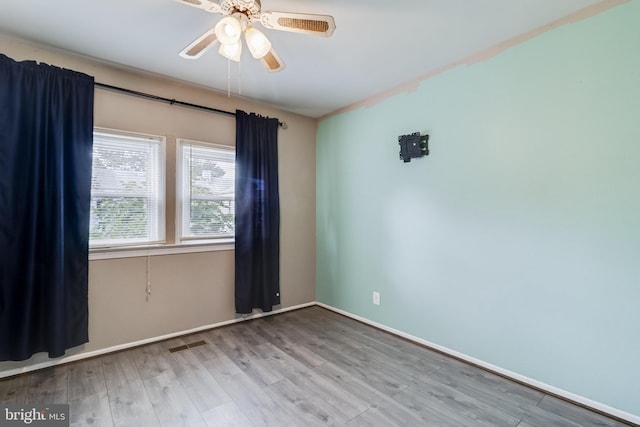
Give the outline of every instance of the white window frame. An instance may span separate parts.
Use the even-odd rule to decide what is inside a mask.
[[[176,210],[175,223],[175,241],[180,244],[201,243],[232,244],[235,240],[235,234],[231,233],[222,235],[196,236],[183,236],[183,209],[185,198],[183,176],[183,154],[185,149],[190,146],[196,146],[225,151],[231,153],[235,156],[235,147],[233,146],[191,140],[180,138],[176,138],[176,197],[175,206]]]
[[[124,142],[128,139],[132,141],[149,142],[157,142],[159,146],[159,155],[158,164],[153,166],[157,167],[157,171],[152,171],[156,174],[158,174],[157,191],[158,198],[156,202],[156,206],[157,214],[151,217],[153,227],[156,231],[156,239],[133,239],[129,241],[116,240],[105,240],[98,242],[90,242],[90,249],[125,248],[145,246],[161,244],[165,242],[166,230],[166,211],[167,207],[166,200],[166,138],[162,136],[146,134],[112,129],[95,127],[94,130],[94,142],[96,135],[102,135],[113,138],[122,138]]]

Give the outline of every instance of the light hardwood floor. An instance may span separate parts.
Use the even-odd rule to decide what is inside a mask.
[[[151,426],[314,426],[318,425],[357,426],[614,426],[623,424],[476,368],[319,307],[312,307],[229,326],[0,381],[0,403],[70,403],[71,425],[146,427]],[[168,349],[187,346],[184,350],[172,352]]]

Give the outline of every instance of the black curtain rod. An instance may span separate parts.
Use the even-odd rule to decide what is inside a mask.
[[[94,82],[94,86],[98,88],[110,90],[144,98],[160,102],[164,102],[169,104],[198,109],[210,112],[227,115],[235,117],[235,112],[232,112],[214,108],[200,105],[167,98],[133,90],[107,84],[96,82]],[[288,129],[286,123],[279,121],[279,126],[284,129]]]

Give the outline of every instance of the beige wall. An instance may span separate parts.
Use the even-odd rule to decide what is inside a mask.
[[[147,258],[127,258],[91,261],[89,265],[89,315],[90,343],[66,352],[73,355],[138,341],[234,319],[234,261],[233,250],[201,253],[153,256],[150,260],[152,294],[147,302],[145,296]],[[315,148],[316,120],[275,109],[271,107],[158,77],[118,68],[81,57],[32,45],[21,41],[0,36],[0,52],[16,60],[35,60],[87,73],[100,82],[229,111],[242,110],[278,118],[287,123],[288,129],[279,131],[279,159],[281,214],[281,308],[315,301]],[[235,121],[233,117],[165,104],[98,89],[95,94],[95,126],[160,135],[167,138],[167,206],[175,206],[175,137],[229,145],[235,144]],[[0,373],[48,360],[44,354],[39,354],[24,362],[0,362]],[[167,212],[167,239],[173,241],[175,212],[171,208]]]

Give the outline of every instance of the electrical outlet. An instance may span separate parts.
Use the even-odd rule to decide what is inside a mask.
[[[380,293],[374,291],[373,294],[373,304],[376,305],[380,305]]]

